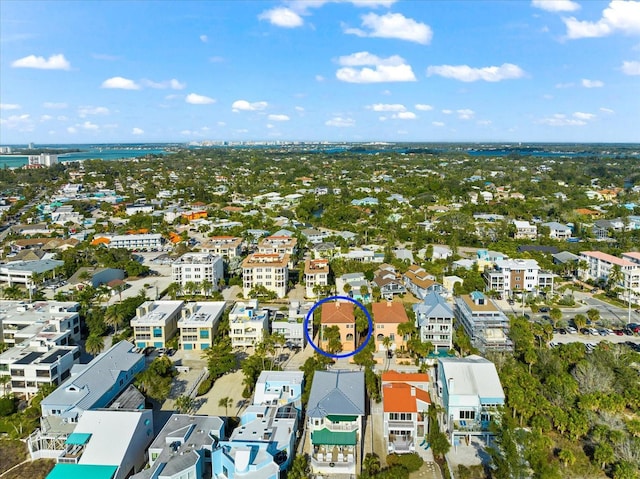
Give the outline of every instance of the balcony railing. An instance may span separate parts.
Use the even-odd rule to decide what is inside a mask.
[[[328,430],[336,432],[350,432],[354,431],[358,429],[358,425],[355,421],[354,423],[344,422],[333,423],[328,421],[323,424]]]

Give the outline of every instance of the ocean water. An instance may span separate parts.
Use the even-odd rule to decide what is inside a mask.
[[[110,147],[89,146],[83,145],[76,148],[83,151],[76,152],[65,154],[59,154],[58,158],[60,162],[75,161],[91,159],[114,160],[128,159],[142,157],[148,154],[164,154],[169,153],[164,148],[155,146],[147,147],[142,146]],[[16,155],[0,155],[0,168],[14,168],[23,166],[28,163],[28,156]],[[42,146],[38,145],[38,147],[45,148],[60,148],[55,146]],[[71,148],[72,146],[65,145]]]

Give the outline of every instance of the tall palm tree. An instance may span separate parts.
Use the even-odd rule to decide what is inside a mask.
[[[120,304],[114,304],[106,309],[104,318],[106,323],[110,326],[114,326],[114,334],[118,334],[118,330],[125,318],[125,314],[124,310],[120,306]]]
[[[202,281],[200,285],[201,291],[205,297],[208,297],[213,287],[213,283],[209,280],[206,279]]]
[[[103,351],[104,345],[104,338],[101,336],[93,335],[89,335],[85,342],[85,348],[86,352],[94,356],[98,354]]]
[[[184,290],[193,297],[198,288],[197,284],[193,281],[187,281],[184,286]]]
[[[222,397],[218,402],[218,407],[224,407],[225,409],[225,416],[228,416],[228,408],[232,406],[233,405],[233,401],[234,400],[229,397]]]

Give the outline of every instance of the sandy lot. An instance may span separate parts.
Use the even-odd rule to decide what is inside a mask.
[[[241,396],[244,389],[242,382],[244,378],[242,371],[238,371],[224,375],[215,382],[211,390],[204,396],[195,398],[199,405],[195,413],[200,414],[218,416],[226,416],[227,412],[224,407],[219,407],[218,403],[221,398],[228,397],[233,400],[233,406],[228,408],[228,416],[238,416],[242,409],[244,408],[248,401]]]

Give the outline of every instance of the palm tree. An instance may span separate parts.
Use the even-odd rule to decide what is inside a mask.
[[[563,464],[565,468],[575,463],[576,459],[573,453],[568,449],[564,449],[559,452],[558,457]]]
[[[213,283],[206,279],[201,282],[200,288],[201,286],[201,290],[205,297],[208,297],[213,287]]]
[[[104,338],[101,336],[93,335],[89,335],[85,342],[85,348],[86,352],[94,356],[98,354],[103,350],[104,346]]]
[[[218,402],[218,407],[224,407],[225,409],[225,416],[229,417],[228,416],[228,407],[234,406],[233,405],[233,401],[234,400],[229,397],[222,397]]]
[[[106,309],[104,318],[106,323],[110,326],[114,326],[114,334],[117,334],[119,326],[121,326],[125,318],[125,314],[124,310],[120,306],[120,304],[114,304]]]
[[[198,288],[197,284],[193,281],[187,281],[184,286],[184,290],[193,297],[193,296],[198,289]]]
[[[187,395],[181,395],[176,399],[175,403],[175,407],[178,412],[182,414],[186,414],[193,408],[194,404],[194,399]]]
[[[1,377],[0,375],[0,384],[2,385],[3,389],[3,396],[7,395],[6,394],[6,386],[11,380],[11,376],[6,375],[2,375]]]
[[[623,279],[623,275],[621,269],[619,265],[613,265],[609,273],[607,284],[607,290],[611,291],[618,287],[620,283],[621,283]]]
[[[173,282],[171,283],[170,283],[167,289],[167,293],[174,301],[182,289],[181,284]]]
[[[351,285],[348,283],[346,283],[343,288],[344,293],[348,296],[352,289]]]
[[[582,314],[578,314],[574,317],[573,321],[577,329],[579,330],[585,327],[587,322],[587,318]]]

